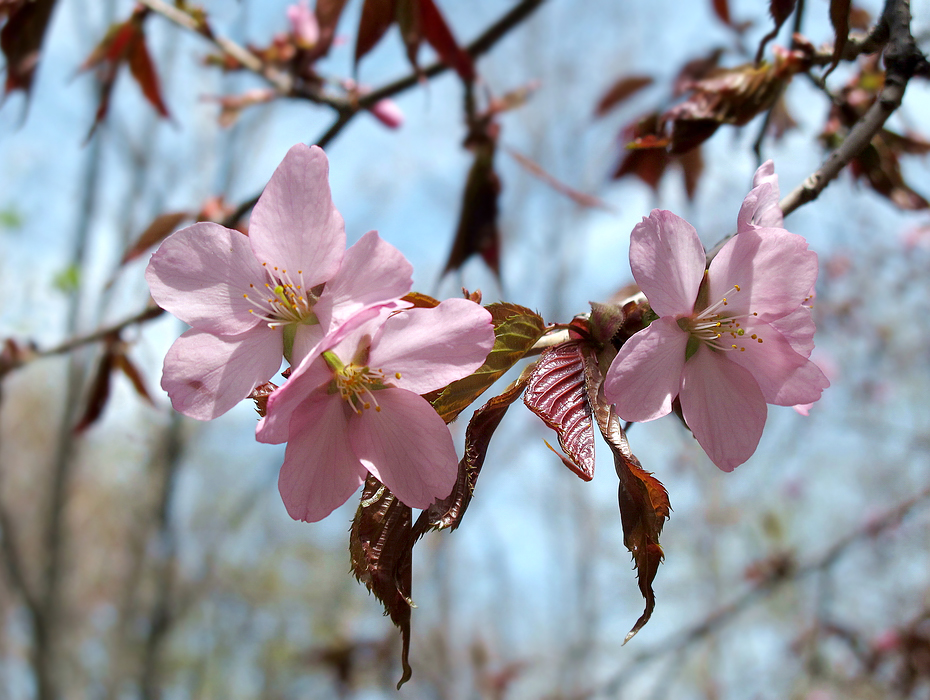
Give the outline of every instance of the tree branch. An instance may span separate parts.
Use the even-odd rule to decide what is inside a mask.
[[[887,0],[881,23],[887,24],[889,31],[889,40],[884,56],[886,71],[885,84],[877,100],[851,130],[839,148],[832,152],[818,171],[814,173],[780,202],[781,209],[786,216],[801,206],[816,199],[826,186],[858,155],[868,146],[889,117],[901,104],[908,81],[915,75],[930,76],[930,65],[917,47],[910,30],[909,0]]]

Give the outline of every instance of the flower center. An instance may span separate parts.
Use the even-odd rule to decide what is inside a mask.
[[[763,339],[756,333],[747,335],[743,325],[747,320],[758,316],[757,311],[739,315],[728,315],[726,308],[729,304],[728,297],[732,299],[733,295],[741,292],[740,285],[734,285],[724,296],[693,316],[679,319],[678,326],[691,335],[686,352],[687,359],[691,357],[702,343],[715,350],[744,352],[752,342],[763,343]]]
[[[389,381],[390,377],[386,374],[384,370],[354,363],[344,364],[332,351],[325,351],[322,356],[334,373],[334,378],[329,389],[329,393],[339,393],[343,399],[347,402],[356,414],[360,414],[365,410],[373,408],[377,412],[382,411],[373,392],[394,386]],[[395,372],[392,378],[401,379],[401,373]]]
[[[319,322],[313,311],[313,307],[319,297],[320,289],[307,289],[303,282],[303,270],[297,270],[296,276],[291,275],[288,270],[275,267],[269,269],[267,263],[263,263],[269,279],[263,286],[251,284],[243,297],[256,306],[248,311],[266,322],[270,329],[295,324],[313,325]]]

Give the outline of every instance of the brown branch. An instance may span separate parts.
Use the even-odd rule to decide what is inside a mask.
[[[612,696],[617,693],[629,676],[641,670],[645,664],[670,653],[682,652],[692,645],[716,632],[754,604],[770,597],[788,584],[798,581],[814,573],[824,571],[830,568],[855,545],[875,537],[887,530],[899,525],[904,518],[930,498],[930,486],[916,495],[898,504],[876,519],[872,519],[838,539],[819,556],[800,566],[789,566],[773,569],[772,575],[761,580],[734,600],[713,612],[700,622],[660,644],[639,654],[628,663],[627,667],[604,686],[603,694]]]
[[[781,209],[786,216],[801,206],[816,199],[826,186],[835,179],[851,160],[865,150],[890,116],[901,104],[908,81],[915,75],[930,75],[930,65],[917,47],[910,30],[910,13],[908,0],[888,0],[881,21],[888,25],[889,39],[884,55],[886,74],[884,86],[877,100],[851,130],[839,148],[832,152],[818,171],[814,173],[780,202]]]

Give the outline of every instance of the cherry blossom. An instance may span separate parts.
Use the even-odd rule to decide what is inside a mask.
[[[252,213],[248,235],[205,221],[178,231],[163,242],[151,260],[145,274],[154,300],[161,306],[192,327],[173,344],[165,359],[162,383],[176,410],[196,419],[210,420],[224,413],[274,375],[281,366],[282,356],[295,365],[330,331],[360,311],[398,298],[410,291],[412,267],[400,252],[370,231],[346,252],[344,222],[331,200],[327,158],[321,149],[300,144],[291,148],[269,182]]]
[[[781,214],[777,209],[777,182],[767,164],[757,172],[758,183],[746,199],[740,212],[738,233],[724,245],[705,273],[705,252],[693,226],[669,211],[655,210],[632,230],[630,260],[634,276],[658,318],[623,345],[605,377],[605,394],[623,420],[649,421],[671,413],[674,398],[679,398],[684,419],[711,460],[726,472],[747,461],[757,447],[767,415],[766,404],[793,406],[815,402],[830,382],[809,358],[813,345],[814,324],[808,306],[817,274],[817,257],[803,238],[780,228]]]
[[[289,514],[296,519],[314,522],[322,519],[347,500],[371,473],[408,506],[422,508],[449,494],[456,480],[458,462],[449,428],[422,395],[468,375],[482,365],[495,340],[489,312],[471,301],[452,298],[431,309],[417,308],[394,313],[386,308],[366,310],[328,336],[294,371],[285,384],[268,398],[266,415],[259,424],[256,435],[260,442],[288,444],[279,478],[279,489]]]

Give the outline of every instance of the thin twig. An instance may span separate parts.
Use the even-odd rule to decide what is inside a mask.
[[[786,216],[804,204],[816,199],[826,186],[858,155],[865,150],[890,116],[901,104],[908,81],[915,75],[927,75],[930,71],[930,65],[917,47],[910,31],[910,15],[908,0],[888,0],[882,20],[889,27],[889,43],[884,55],[886,70],[885,83],[879,97],[862,118],[857,122],[839,148],[833,151],[818,171],[814,173],[780,202],[781,209]]]
[[[670,653],[680,652],[715,632],[756,603],[768,598],[788,584],[802,579],[814,573],[829,569],[856,544],[874,538],[885,531],[896,526],[918,506],[930,499],[930,486],[889,510],[877,519],[872,519],[838,539],[819,556],[803,565],[787,569],[779,569],[777,573],[760,581],[734,600],[713,612],[700,622],[633,658],[622,671],[602,687],[599,694],[612,697],[616,695],[629,676],[638,672],[649,662]]]
[[[408,75],[362,96],[355,102],[332,100],[316,100],[328,104],[338,111],[338,116],[331,125],[315,143],[322,148],[329,144],[348,124],[359,112],[370,108],[380,101],[405,91],[445,72],[449,67],[444,63],[438,61],[418,71],[413,71]],[[498,42],[547,0],[523,0],[464,48],[474,59],[486,53]],[[233,213],[223,220],[223,225],[232,226],[253,208],[261,194],[257,194],[242,202]],[[161,0],[145,0],[146,4]]]

